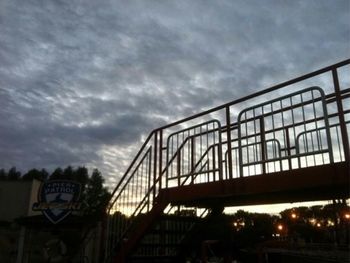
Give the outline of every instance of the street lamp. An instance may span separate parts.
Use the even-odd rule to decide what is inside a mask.
[[[283,225],[282,224],[278,224],[277,227],[278,230],[281,231],[284,229]]]

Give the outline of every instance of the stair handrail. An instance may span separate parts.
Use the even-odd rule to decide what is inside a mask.
[[[114,189],[111,195],[109,202],[108,209],[107,207],[108,213],[114,204],[117,198],[113,198],[115,199],[111,202],[112,199],[114,195],[122,184],[129,173],[145,148],[150,141],[152,137],[155,133],[158,130],[153,130],[149,135],[141,147],[131,163],[128,167],[126,171],[122,177],[119,181],[117,185]]]

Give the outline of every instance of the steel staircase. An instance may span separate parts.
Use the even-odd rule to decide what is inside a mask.
[[[148,231],[139,243],[137,250],[132,255],[128,261],[133,262],[181,262],[181,259],[179,258],[183,243],[182,243],[186,236],[196,224],[200,223],[200,218],[193,215],[180,215],[175,214],[171,215],[162,215],[150,231]]]
[[[208,215],[209,210],[218,206],[271,203],[330,199],[334,197],[348,197],[349,170],[350,102],[350,84],[346,78],[342,87],[339,78],[350,74],[350,59],[339,63],[278,85],[157,129],[150,134],[113,192],[108,211],[105,247],[105,262],[178,262],[184,242],[199,222]],[[325,77],[329,78],[328,86],[322,87]],[[275,179],[281,177],[285,180]]]

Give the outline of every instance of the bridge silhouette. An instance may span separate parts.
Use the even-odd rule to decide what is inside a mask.
[[[311,201],[349,198],[350,158],[349,140],[350,132],[350,59],[341,62],[244,97],[154,130],[150,134],[114,190],[109,204],[105,248],[106,262],[148,262],[171,262],[179,252],[179,247],[196,223],[195,218],[207,216],[228,206],[270,204],[303,201]]]

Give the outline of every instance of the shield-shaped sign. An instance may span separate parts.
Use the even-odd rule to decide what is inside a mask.
[[[65,180],[53,180],[42,183],[38,193],[38,202],[33,204],[33,211],[41,211],[51,222],[55,224],[61,221],[65,218],[74,210],[79,210],[81,205],[79,201],[81,190],[81,185],[77,182]]]

